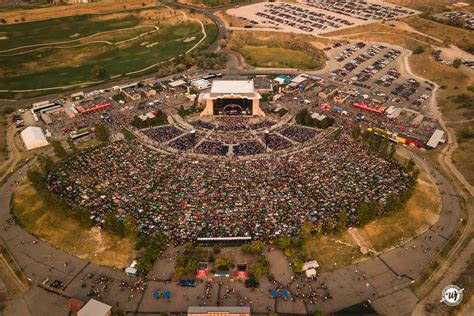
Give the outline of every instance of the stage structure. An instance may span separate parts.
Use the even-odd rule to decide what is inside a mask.
[[[212,83],[211,91],[203,95],[202,100],[206,106],[200,116],[225,115],[243,115],[266,116],[260,107],[260,103],[261,95],[256,91],[253,80],[214,80]]]

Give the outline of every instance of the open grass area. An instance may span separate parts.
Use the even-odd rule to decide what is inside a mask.
[[[318,68],[319,64],[317,60],[311,56],[307,56],[306,52],[275,47],[255,46],[246,45],[239,51],[250,65],[258,67],[281,68],[313,69]]]
[[[182,3],[199,7],[217,7],[232,4],[240,4],[248,2],[252,2],[249,0],[178,0],[178,2]]]
[[[139,1],[133,0],[106,0],[96,1],[85,5],[81,4],[69,5],[40,5],[43,4],[48,4],[49,0],[39,0],[36,5],[20,6],[16,5],[0,7],[0,19],[4,19],[8,23],[17,23],[27,21],[33,21],[57,18],[59,17],[79,15],[92,13],[96,14],[120,10],[135,8],[142,8],[144,3],[147,6],[152,6],[157,4],[154,0],[143,0]]]
[[[162,61],[167,60],[186,51],[195,45],[203,37],[199,23],[188,23],[173,25],[160,25],[160,30],[136,40],[118,46],[101,43],[92,44],[78,48],[68,48],[60,49],[48,48],[28,54],[0,57],[0,68],[3,75],[0,79],[0,85],[4,89],[32,89],[67,85],[84,82],[95,81],[91,74],[92,67],[99,65],[103,68],[108,76],[120,75],[141,69]],[[190,41],[184,41],[189,38],[194,38]],[[146,47],[149,43],[153,46]]]
[[[231,33],[226,42],[229,49],[239,53],[245,58],[247,63],[255,67],[280,68],[313,69],[320,69],[324,67],[326,60],[326,56],[318,47],[326,44],[330,40],[285,34],[279,34],[268,32],[247,32],[237,31]]]
[[[403,209],[391,215],[376,220],[359,229],[359,232],[363,239],[376,251],[381,251],[395,245],[414,237],[420,234],[436,221],[439,216],[440,199],[436,188],[433,184],[425,182],[427,180],[421,180],[416,184],[414,193]]]
[[[42,196],[31,186],[27,180],[23,180],[20,184],[15,192],[12,207],[14,214],[21,226],[31,233],[46,241],[50,244],[80,258],[86,259],[98,264],[115,267],[124,267],[130,263],[133,257],[134,253],[133,247],[135,243],[135,239],[132,233],[129,233],[127,238],[120,238],[104,232],[96,228],[89,229],[82,226],[74,219],[59,210],[48,208]]]
[[[397,212],[373,221],[362,227],[358,228],[358,232],[365,245],[376,252],[382,252],[387,249],[420,234],[436,221],[439,215],[439,211],[440,199],[436,188],[426,173],[422,172],[416,185],[414,193],[403,209]],[[306,250],[309,257],[316,260],[320,263],[322,271],[334,270],[338,268],[368,259],[371,255],[363,255],[347,230],[343,233],[332,236],[316,236],[309,239],[306,244]]]
[[[307,241],[306,248],[307,255],[313,260],[317,260],[320,265],[320,271],[322,272],[335,270],[345,266],[348,266],[356,262],[361,261],[370,257],[362,255],[362,254],[357,246],[346,243],[338,242],[337,239],[331,238],[327,236],[320,237],[314,237]]]
[[[442,39],[445,45],[454,44],[462,49],[467,50],[469,47],[474,48],[474,39],[473,32],[466,29],[451,26],[440,23],[419,17],[420,16],[413,16],[402,19],[402,20],[418,31],[437,38]]]

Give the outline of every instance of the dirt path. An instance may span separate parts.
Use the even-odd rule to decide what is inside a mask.
[[[330,39],[347,39],[355,36],[364,35],[369,35],[373,34],[378,35],[392,35],[405,38],[408,39],[421,43],[428,46],[431,46],[431,44],[412,37],[405,35],[389,32],[358,32],[360,33],[355,33],[342,35],[326,36],[322,34],[319,36],[324,37]]]
[[[20,160],[19,153],[20,153],[15,143],[15,139],[14,139],[16,131],[15,127],[10,125],[7,129],[7,139],[8,153],[9,157],[8,160],[4,161],[2,165],[0,165],[0,180],[3,180],[4,178],[8,173],[9,169],[13,169],[13,168]]]

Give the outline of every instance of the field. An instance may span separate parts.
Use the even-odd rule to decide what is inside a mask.
[[[53,246],[80,258],[89,260],[97,264],[121,268],[127,266],[132,260],[134,253],[133,247],[136,240],[131,233],[126,238],[122,238],[108,234],[96,228],[88,229],[79,225],[76,220],[57,210],[48,208],[43,199],[29,183],[26,179],[20,183],[20,184],[14,195],[12,206],[13,211],[16,217],[24,228],[31,233],[46,241]]]
[[[85,5],[81,4],[73,5],[47,6],[16,6],[0,7],[0,19],[4,19],[8,23],[26,22],[57,18],[66,16],[70,16],[94,13],[103,13],[120,10],[135,8],[142,8],[144,3],[145,6],[156,5],[156,2],[152,0],[144,0],[140,1],[132,0],[101,0],[100,2],[96,2]],[[41,2],[49,2],[43,0]]]
[[[0,34],[7,38],[2,40],[2,49],[0,53],[0,86],[6,90],[34,89],[67,85],[95,81],[136,71],[166,60],[185,52],[196,45],[203,37],[200,24],[187,19],[181,12],[160,6],[138,10],[129,10],[101,15],[85,15],[65,17],[52,20],[0,26]],[[91,72],[96,65],[103,69],[101,77],[94,76]]]
[[[376,252],[380,252],[397,244],[416,236],[421,233],[437,220],[440,201],[438,193],[435,186],[423,171],[415,187],[414,194],[408,201],[404,208],[392,214],[376,220],[362,227],[357,229],[360,236],[365,245],[370,249]],[[342,234],[331,236],[312,237],[306,244],[306,250],[311,259],[315,259],[320,263],[322,271],[332,270],[358,262],[369,258],[369,255],[363,255],[348,231],[346,231]]]
[[[307,56],[306,52],[275,47],[255,46],[245,45],[240,51],[240,52],[247,62],[253,66],[257,67],[280,68],[312,69],[319,67],[318,61],[311,56]]]
[[[226,44],[229,49],[239,53],[244,57],[247,63],[255,67],[285,68],[308,69],[320,69],[325,65],[326,59],[326,55],[320,50],[332,41],[322,38],[318,38],[310,36],[302,36],[294,34],[266,32],[258,32],[232,31],[226,40]]]
[[[467,50],[469,47],[474,48],[474,39],[473,32],[468,30],[447,25],[439,23],[422,18],[418,16],[411,16],[401,20],[408,24],[416,30],[431,36],[439,38],[443,41],[445,45],[453,44],[457,46],[462,49]]]
[[[195,6],[200,7],[217,7],[227,5],[236,4],[240,4],[248,2],[251,2],[248,0],[178,0],[178,2]]]

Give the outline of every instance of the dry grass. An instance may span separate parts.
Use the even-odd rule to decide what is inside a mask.
[[[454,1],[446,0],[384,0],[387,2],[398,5],[410,8],[421,11],[425,11],[434,9],[439,10],[437,9],[442,9],[447,5],[452,3]]]
[[[418,31],[434,37],[440,38],[446,45],[453,44],[459,47],[465,47],[474,46],[474,39],[473,32],[468,30],[447,25],[424,19],[418,16],[413,16],[402,19],[402,20]]]
[[[326,236],[314,237],[307,241],[306,246],[307,255],[313,260],[317,260],[320,265],[320,269],[322,272],[335,270],[342,267],[350,265],[358,261],[368,258],[361,254],[358,247],[338,242],[334,239]]]
[[[27,10],[21,10],[0,12],[0,19],[5,19],[9,23],[15,23],[21,21],[34,21],[69,16],[85,14],[95,14],[127,9],[137,8],[141,8],[144,2],[146,6],[157,5],[153,0],[144,0],[140,1],[132,0],[104,0],[100,2],[90,3],[86,5],[83,4],[73,5],[53,6]]]
[[[306,52],[281,48],[262,46],[257,46],[245,45],[240,51],[248,63],[256,67],[283,68],[310,69],[316,69],[320,64],[315,59],[308,56]]]
[[[417,236],[429,228],[430,225],[434,224],[439,216],[438,212],[440,203],[440,199],[436,187],[431,184],[427,184],[423,181],[419,181],[416,186],[414,195],[407,203],[403,210],[401,210],[392,215],[378,219],[359,229],[360,234],[364,240],[371,244],[374,250],[381,251],[390,247]]]
[[[452,156],[452,160],[458,170],[460,170],[463,175],[470,184],[474,184],[474,162],[473,155],[474,143],[474,139],[470,139],[470,140],[459,143],[458,148],[454,151]]]
[[[405,29],[390,26],[389,23],[374,23],[347,29],[326,33],[323,35],[328,36],[336,36],[351,39],[356,39],[379,42],[397,45],[413,50],[416,47],[422,45],[434,45],[441,46],[443,44],[431,38],[418,33],[411,32]]]
[[[53,246],[61,249],[79,258],[86,259],[98,264],[120,268],[128,265],[132,259],[134,252],[133,248],[134,244],[134,238],[121,238],[102,232],[96,228],[88,229],[83,227],[74,219],[58,210],[48,208],[42,198],[26,179],[20,183],[20,184],[14,195],[13,203],[13,209],[16,216],[24,228],[31,233],[46,241]]]

